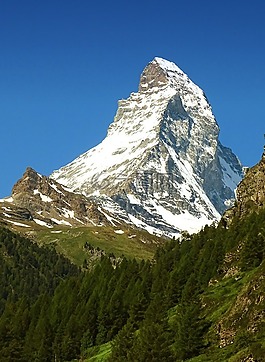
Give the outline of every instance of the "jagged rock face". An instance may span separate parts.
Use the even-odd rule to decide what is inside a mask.
[[[258,164],[249,170],[244,178],[239,185],[237,192],[237,200],[238,206],[242,214],[243,213],[247,213],[249,208],[261,208],[265,206],[265,154],[263,154],[262,158]]]
[[[57,182],[39,174],[31,168],[27,168],[23,176],[14,186],[12,192],[12,196],[9,200],[9,205],[7,211],[10,217],[20,215],[23,220],[23,215],[29,216],[25,219],[32,220],[41,225],[50,226],[58,224],[71,226],[76,225],[80,225],[99,224],[103,222],[108,223],[104,215],[99,212],[97,205],[82,195],[70,192],[63,187]]]
[[[139,226],[151,231],[158,230],[171,234],[183,230],[196,231],[206,224],[218,220],[222,212],[227,208],[229,201],[234,198],[234,190],[242,177],[242,166],[231,150],[222,146],[218,139],[219,129],[209,103],[202,90],[189,79],[175,64],[156,57],[144,70],[141,76],[138,93],[132,93],[128,99],[120,101],[114,121],[109,127],[107,137],[97,146],[85,153],[69,164],[54,172],[51,177],[70,188],[82,192],[88,196],[94,195],[100,198],[108,196],[127,214],[127,219]]]
[[[265,152],[264,152],[260,161],[258,164],[248,170],[247,171],[244,178],[239,184],[236,191],[236,202],[235,206],[225,212],[223,216],[223,221],[229,225],[235,216],[242,217],[253,211],[260,209],[265,207]]]
[[[144,92],[152,88],[158,88],[166,85],[168,81],[167,76],[163,69],[158,62],[151,62],[144,70],[141,76],[139,87],[139,92]]]

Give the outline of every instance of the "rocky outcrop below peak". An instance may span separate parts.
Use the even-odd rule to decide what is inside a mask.
[[[12,196],[7,199],[3,199],[0,206],[5,210],[4,216],[6,217],[6,221],[11,222],[14,217],[16,221],[22,220],[32,221],[40,225],[51,227],[55,225],[65,225],[69,226],[88,225],[96,225],[109,224],[105,214],[99,211],[97,204],[80,193],[74,193],[48,177],[41,175],[28,166],[23,176],[14,186],[12,192]]]
[[[245,175],[243,179],[239,184],[236,191],[236,200],[235,205],[224,213],[222,221],[227,225],[229,225],[235,216],[240,218],[254,211],[258,211],[260,209],[265,207],[265,153],[263,153],[261,160],[254,166],[246,170]]]
[[[158,62],[154,61],[152,61],[147,65],[142,74],[140,78],[139,91],[139,92],[143,92],[155,87],[161,87],[162,85],[166,85],[168,82],[167,76],[165,70],[160,66]]]

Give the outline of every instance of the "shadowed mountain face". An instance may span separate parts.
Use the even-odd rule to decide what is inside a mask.
[[[129,222],[153,232],[173,234],[183,230],[194,232],[206,224],[216,221],[231,203],[234,198],[234,190],[242,178],[242,166],[230,149],[222,146],[218,138],[219,128],[204,92],[187,77],[175,64],[160,58],[155,58],[144,70],[140,78],[139,91],[131,94],[128,99],[119,101],[117,112],[113,122],[109,127],[107,137],[98,145],[80,156],[69,164],[54,172],[51,177],[72,190],[80,192],[89,197],[93,196],[102,207],[119,217],[119,213]]]

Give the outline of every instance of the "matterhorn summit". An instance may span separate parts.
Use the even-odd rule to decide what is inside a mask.
[[[195,232],[205,225],[218,220],[226,208],[231,205],[236,187],[242,177],[242,167],[238,159],[229,148],[223,147],[218,139],[219,128],[209,103],[203,91],[179,68],[172,62],[157,57],[146,66],[141,76],[138,92],[130,95],[128,99],[120,100],[114,121],[110,124],[106,138],[98,145],[80,156],[69,164],[52,173],[51,177],[73,191],[81,193],[97,201],[101,210],[105,210],[112,213],[114,218],[128,222],[154,233],[173,235],[182,231]]]

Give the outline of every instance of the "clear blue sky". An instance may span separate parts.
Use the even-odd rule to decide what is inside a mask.
[[[261,0],[181,0],[137,0],[133,1],[105,0],[98,1],[80,0],[0,0],[0,7],[0,167],[0,197],[10,196],[12,186],[22,175],[27,166],[31,166],[40,173],[46,175],[66,164],[82,153],[99,143],[106,135],[108,125],[112,122],[117,108],[118,99],[127,98],[131,92],[137,90],[140,75],[143,69],[156,55],[174,62],[197,84],[204,90],[211,104],[221,130],[220,135],[221,142],[233,150],[244,165],[251,166],[258,162],[262,155],[265,113],[265,2]]]

